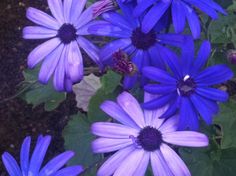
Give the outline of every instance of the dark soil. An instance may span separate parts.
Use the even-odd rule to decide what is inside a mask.
[[[45,112],[42,105],[33,109],[31,105],[29,105],[24,101],[18,98],[16,98],[0,103],[0,156],[5,151],[10,152],[19,162],[19,153],[22,141],[27,136],[33,136],[33,147],[39,134],[48,134],[52,135],[53,139],[46,156],[46,160],[64,151],[62,133],[62,131],[67,122],[70,115],[77,112],[76,104],[73,94],[68,94],[66,101],[55,110],[51,112]],[[0,7],[1,8],[0,15],[0,102],[15,95],[19,91],[17,86],[23,79],[22,70],[28,67],[26,65],[27,56],[32,49],[37,46],[37,44],[42,43],[42,41],[34,41],[24,40],[21,38],[22,34],[22,28],[27,25],[32,24],[26,19],[25,14],[27,7],[31,6],[48,12],[47,4],[46,0],[0,0]],[[0,176],[4,176],[7,175],[1,161],[0,162]]]

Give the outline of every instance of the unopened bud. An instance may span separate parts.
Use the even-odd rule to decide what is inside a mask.
[[[116,52],[115,52],[112,57],[113,59],[113,63],[112,67],[114,71],[123,75],[132,75],[136,73],[137,72],[137,68],[135,64],[131,62],[127,54],[121,50],[120,50]]]
[[[232,64],[236,64],[236,50],[229,50],[227,53],[227,60]]]
[[[118,7],[116,1],[114,0],[101,0],[97,1],[94,5],[93,12],[93,18],[95,18],[104,13],[109,11],[114,10]]]

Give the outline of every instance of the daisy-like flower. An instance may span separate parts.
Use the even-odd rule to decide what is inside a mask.
[[[91,6],[82,13],[87,0],[63,0],[48,0],[48,4],[53,17],[37,9],[31,7],[27,9],[27,18],[40,26],[28,26],[23,29],[23,37],[26,39],[45,39],[49,38],[49,40],[35,48],[28,56],[28,67],[33,68],[43,60],[39,75],[39,80],[43,83],[47,83],[51,76],[54,74],[53,84],[56,90],[61,91],[65,90],[70,91],[72,90],[72,84],[80,81],[83,77],[83,58],[80,49],[81,48],[87,53],[94,62],[101,66],[98,54],[99,49],[83,36],[89,34],[87,30],[87,25],[94,17],[93,8],[95,8],[97,4]]]
[[[147,33],[152,30],[152,29],[155,25],[169,8],[171,8],[172,14],[172,19],[174,27],[176,33],[180,33],[183,32],[187,19],[191,31],[194,38],[200,38],[201,28],[199,17],[196,12],[196,8],[199,9],[208,15],[213,19],[217,19],[218,17],[217,11],[218,12],[219,12],[225,15],[226,15],[226,13],[223,8],[212,0],[148,0],[150,1],[141,0],[136,7],[134,12],[134,16],[139,16],[145,12],[149,9],[149,10],[145,15],[142,24],[142,30],[146,33]]]
[[[152,111],[142,109],[137,101],[133,96],[126,92],[123,92],[117,99],[117,103],[110,101],[106,101],[101,105],[101,109],[116,120],[121,123],[101,122],[94,123],[91,128],[93,134],[99,136],[92,144],[93,151],[96,153],[107,153],[116,151],[116,153],[109,157],[98,170],[97,175],[100,176],[111,176],[109,175],[118,176],[125,175],[129,176],[133,175],[138,176],[144,176],[150,160],[154,176],[189,176],[191,175],[187,167],[180,157],[176,154],[174,150],[169,147],[168,144],[181,146],[196,147],[203,147],[208,145],[208,139],[204,134],[190,131],[177,131],[178,116],[171,117],[168,120],[158,119],[167,108],[163,108]],[[145,101],[148,101],[154,97],[149,94],[145,94]]]
[[[37,143],[30,159],[30,151],[31,137],[26,137],[23,142],[21,149],[20,156],[20,168],[19,166],[14,158],[7,152],[5,152],[2,156],[2,160],[10,176],[53,176],[76,176],[82,172],[83,170],[81,166],[74,166],[63,168],[62,167],[66,164],[68,160],[74,156],[74,153],[71,151],[67,151],[57,156],[51,160],[41,169],[40,169],[44,159],[47,150],[51,140],[51,136],[39,136],[37,142]]]
[[[123,4],[120,0],[116,0],[123,14],[118,13],[114,12],[105,13],[102,15],[104,20],[95,21],[90,24],[89,31],[90,33],[101,36],[106,36],[118,38],[117,40],[114,40],[103,47],[100,52],[100,57],[105,65],[112,65],[113,60],[112,55],[120,50],[121,50],[128,54],[130,59],[136,66],[138,71],[140,71],[144,65],[145,66],[154,65],[164,69],[164,65],[163,60],[171,55],[170,50],[164,47],[163,44],[180,47],[185,43],[187,36],[180,35],[174,34],[162,34],[158,33],[159,29],[163,29],[163,26],[158,26],[158,29],[154,29],[147,33],[143,32],[140,26],[140,18],[138,19],[132,17],[133,9],[133,3]],[[124,88],[128,89],[132,88],[140,76],[139,72],[138,72],[132,76],[126,75],[124,79]],[[141,82],[145,82],[145,78],[141,78]]]
[[[218,112],[219,108],[217,102],[225,102],[228,98],[228,94],[224,91],[211,87],[224,82],[233,77],[232,71],[225,65],[216,65],[203,69],[203,68],[207,61],[211,51],[210,42],[206,41],[202,43],[196,59],[194,56],[194,49],[191,49],[191,46],[186,46],[186,52],[183,52],[181,59],[177,57],[167,58],[167,62],[169,67],[170,72],[164,71],[158,68],[152,67],[147,67],[143,69],[143,75],[159,84],[150,84],[145,86],[144,90],[150,93],[161,95],[161,96],[149,102],[144,103],[143,107],[147,109],[153,109],[163,107],[166,103],[170,104],[168,110],[164,113],[162,117],[168,117],[174,114],[179,108],[180,112],[179,128],[184,129],[188,127],[195,130],[198,129],[199,124],[198,119],[199,114],[207,124],[211,124],[213,116]]]

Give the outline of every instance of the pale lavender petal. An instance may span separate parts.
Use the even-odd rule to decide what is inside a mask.
[[[135,150],[133,146],[129,146],[131,147],[127,147],[121,150],[120,150],[114,154],[107,160],[105,161],[99,169],[97,173],[97,176],[108,176],[112,175],[119,166],[122,161],[124,161],[127,156],[134,150]]]
[[[179,117],[180,116],[176,115],[171,117],[162,124],[159,129],[162,133],[162,134],[176,131],[178,128]]]
[[[57,31],[55,30],[50,29],[48,28],[37,26],[26,26],[28,27],[24,27],[23,32],[23,38],[26,39],[42,39],[55,37],[57,35]]]
[[[72,92],[73,83],[69,78],[65,77],[64,83],[65,89],[67,92]]]
[[[141,161],[145,153],[146,152],[142,149],[137,149],[135,150],[126,157],[120,165],[116,171],[115,171],[113,176],[125,176],[125,175],[129,176],[134,175],[135,172],[137,168],[138,168]]]
[[[39,176],[50,176],[54,175],[57,171],[65,165],[69,159],[70,159],[74,156],[74,152],[70,151],[65,151],[67,152],[62,153],[51,160],[42,168],[39,174]]]
[[[174,150],[169,147],[168,145],[164,144],[163,143],[160,147],[161,152],[166,162],[173,174],[173,175],[180,176],[191,176],[191,174],[187,167],[180,157],[176,154]]]
[[[43,82],[41,83],[46,84],[54,72],[58,64],[59,60],[61,57],[61,56],[64,46],[63,44],[60,44],[57,48],[52,51],[44,60],[39,73],[39,78],[40,82]]]
[[[29,7],[27,10],[26,15],[28,19],[35,23],[45,27],[48,28],[52,29],[57,30],[60,28],[60,24],[56,21],[57,20],[47,14],[35,8]]]
[[[124,148],[133,144],[133,143],[132,139],[117,139],[103,138],[99,138],[95,140],[92,143],[92,148],[94,153],[106,153],[111,152]]]
[[[68,66],[67,64],[68,69],[67,71],[69,75],[71,81],[75,83],[81,80],[83,76],[83,60],[81,52],[78,45],[76,41],[72,41],[69,45],[69,49],[68,53],[67,62]]]
[[[64,25],[62,24],[65,23],[64,17],[63,14],[63,7],[62,0],[47,0],[48,4],[48,5],[53,16],[57,19],[58,23],[60,23],[60,25]]]
[[[152,170],[154,175],[155,176],[174,176],[168,166],[160,151],[161,150],[157,150],[153,152],[151,152],[151,157],[150,155],[151,161]]]
[[[77,41],[80,47],[83,48],[83,49],[95,63],[101,67],[102,67],[102,65],[101,61],[99,57],[99,48],[92,43],[90,41],[83,37],[79,36],[77,39]]]
[[[192,131],[174,131],[176,132],[164,133],[162,136],[164,141],[168,143],[180,146],[197,147],[203,147],[208,146],[209,142],[207,136],[201,133]]]
[[[145,124],[144,115],[139,103],[138,102],[132,95],[127,92],[124,92],[118,96],[117,99],[118,104],[122,107],[122,108],[132,119],[137,125],[141,127],[141,128],[145,126]]]
[[[70,12],[71,14],[72,1],[74,0],[64,0],[63,7],[64,18],[66,23],[71,23],[71,17]]]
[[[140,162],[133,175],[136,176],[144,176],[148,166],[150,157],[150,152],[145,152]]]
[[[137,125],[128,115],[118,104],[112,101],[106,101],[100,105],[100,108],[106,113],[113,118],[125,125],[138,129],[140,129],[141,128],[137,126]]]
[[[126,126],[119,124],[107,122],[98,122],[93,124],[92,123],[91,129],[92,133],[98,136],[109,138],[127,138],[125,139],[130,138],[130,136],[138,137],[139,130]]]
[[[53,83],[56,90],[59,91],[64,91],[65,87],[64,89],[65,72],[65,65],[66,53],[67,47],[64,47],[64,48],[61,55],[58,65],[56,68],[54,75]]]
[[[153,116],[153,110],[146,110],[145,108],[144,112],[145,122],[147,126],[150,126],[152,124]],[[147,102],[152,100],[158,97],[158,95],[153,95],[147,92],[145,92],[144,95],[144,102]]]
[[[71,10],[71,21],[74,25],[75,24],[81,14],[81,13],[83,10],[86,4],[87,0],[78,0],[80,1],[76,0],[73,0]]]
[[[57,47],[61,42],[59,38],[55,38],[51,39],[38,46],[32,51],[31,52],[28,57],[28,66],[31,68],[35,67],[40,61],[41,61]]]

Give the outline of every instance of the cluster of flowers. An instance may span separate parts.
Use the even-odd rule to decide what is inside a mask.
[[[199,121],[200,115],[207,124],[211,124],[213,116],[219,112],[218,102],[227,101],[229,94],[211,86],[227,81],[234,75],[226,65],[216,65],[204,69],[211,52],[211,47],[208,41],[203,42],[197,55],[194,54],[194,39],[200,38],[201,28],[198,15],[195,10],[196,8],[204,12],[215,20],[218,16],[217,12],[227,14],[224,10],[212,0],[105,0],[98,1],[83,11],[87,0],[47,0],[52,16],[34,8],[27,8],[27,18],[40,26],[26,26],[22,32],[25,39],[50,39],[34,49],[28,56],[28,65],[31,69],[43,60],[38,79],[43,83],[47,83],[52,76],[55,89],[59,91],[71,91],[72,85],[83,78],[83,59],[80,48],[82,48],[101,70],[108,67],[124,75],[123,85],[125,90],[131,89],[137,82],[145,90],[144,103],[140,104],[132,95],[125,91],[117,97],[117,102],[106,101],[101,105],[101,109],[119,123],[114,122],[98,122],[93,124],[91,128],[92,133],[99,137],[92,143],[92,148],[95,153],[106,153],[115,152],[98,170],[97,175],[104,176],[144,175],[150,160],[153,173],[156,176],[174,175],[179,176],[191,175],[186,165],[168,144],[181,146],[196,147],[203,147],[208,145],[208,137],[196,131],[199,129]],[[63,176],[76,175],[83,171],[81,166],[70,167],[59,170],[74,154],[69,151],[64,153],[51,160],[44,168],[39,170],[51,139],[49,135],[45,137],[40,136],[35,149],[29,162],[30,137],[26,138],[22,146],[21,157],[21,169],[10,154],[4,153],[2,157],[7,170],[11,176],[29,176],[34,175],[47,176]],[[87,39],[85,35],[105,36],[115,38],[100,49]],[[184,31],[186,21],[188,21],[192,36],[180,34]],[[176,33],[170,34],[162,30],[167,31],[172,21]],[[176,47],[182,53],[178,55],[169,48]],[[101,18],[97,19],[101,14]]]

